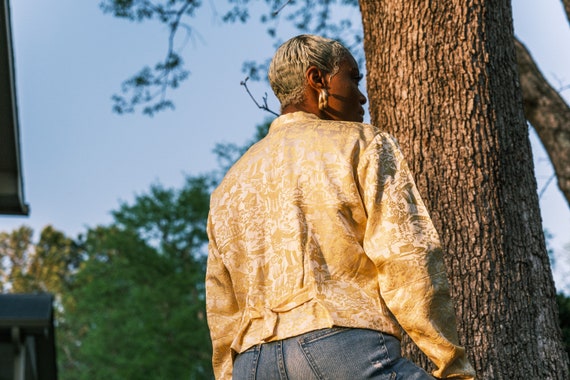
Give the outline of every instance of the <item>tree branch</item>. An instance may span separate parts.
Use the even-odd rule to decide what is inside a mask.
[[[270,109],[269,108],[267,102],[267,94],[266,92],[263,98],[263,105],[259,104],[251,93],[248,87],[247,86],[247,82],[249,79],[249,77],[246,77],[245,80],[241,81],[240,84],[245,87],[246,90],[250,97],[256,105],[259,108],[273,114],[273,115],[278,116],[280,115]]]
[[[289,4],[290,4],[292,0],[288,0],[283,4],[279,7],[279,8],[272,12],[272,16],[275,17]]]
[[[525,46],[515,38],[515,42],[525,116],[536,131],[549,156],[558,179],[558,185],[570,207],[570,108],[556,90],[552,88],[539,70]]]
[[[125,18],[134,21],[140,21],[155,18],[161,23],[167,25],[169,29],[167,50],[165,58],[157,63],[154,68],[146,67],[122,84],[121,95],[115,94],[112,98],[114,102],[113,110],[120,114],[134,112],[136,107],[143,106],[143,113],[152,116],[157,112],[169,108],[174,108],[173,102],[166,97],[169,89],[177,88],[181,82],[187,78],[189,73],[184,67],[183,60],[174,47],[174,41],[180,26],[190,30],[188,26],[181,23],[184,17],[191,14],[200,4],[194,0],[183,0],[162,2],[155,2],[147,0],[137,0],[128,2],[108,1],[100,4],[104,12],[112,12],[115,16]]]

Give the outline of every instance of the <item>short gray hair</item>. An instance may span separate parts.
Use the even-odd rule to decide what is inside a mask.
[[[319,36],[306,34],[294,37],[287,41],[278,48],[269,66],[268,75],[270,84],[281,105],[282,109],[291,104],[297,104],[303,101],[303,96],[305,85],[305,72],[311,66],[315,66],[322,71],[334,75],[338,70],[341,61],[352,54],[340,42]]]

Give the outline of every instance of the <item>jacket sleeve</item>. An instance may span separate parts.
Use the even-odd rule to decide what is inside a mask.
[[[217,247],[214,235],[212,231],[211,221],[209,217],[208,224],[208,234],[209,238],[208,249],[208,255],[206,277],[206,305],[207,317],[213,349],[212,362],[215,378],[221,380],[228,380],[232,379],[233,361],[234,353],[231,347],[232,342],[235,336],[237,327],[239,323],[239,310],[234,291],[230,275],[222,260]]]
[[[382,297],[402,328],[437,367],[433,375],[438,378],[474,379],[474,371],[466,356],[464,348],[459,346],[454,309],[450,295],[439,238],[405,161],[394,138],[386,134],[379,134],[374,141],[366,150],[359,166],[360,187],[368,217],[364,241],[364,248],[367,254],[374,262],[378,271],[378,279]]]

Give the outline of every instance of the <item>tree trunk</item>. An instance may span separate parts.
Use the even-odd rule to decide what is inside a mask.
[[[568,359],[562,345],[553,281],[543,235],[530,145],[518,79],[510,5],[509,1],[474,0],[467,3],[457,0],[414,2],[402,0],[361,0],[371,119],[373,123],[397,137],[407,158],[442,239],[452,294],[456,305],[459,334],[480,379],[569,379]],[[406,345],[405,351],[417,362],[425,363],[415,349]]]

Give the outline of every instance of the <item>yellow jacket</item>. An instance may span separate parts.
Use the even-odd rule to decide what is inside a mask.
[[[450,299],[439,239],[395,139],[368,124],[322,120],[311,114],[297,112],[281,116],[273,122],[267,136],[251,148],[230,170],[212,195],[208,222],[209,250],[206,284],[207,317],[213,344],[213,363],[216,379],[231,379],[233,356],[256,344],[287,338],[317,329],[338,326],[373,329],[400,337],[402,327],[438,368],[433,374],[437,377],[472,378],[474,373],[457,338],[454,309]]]

